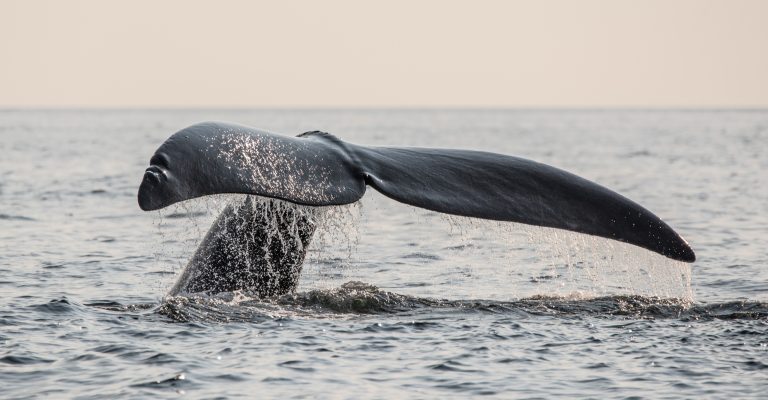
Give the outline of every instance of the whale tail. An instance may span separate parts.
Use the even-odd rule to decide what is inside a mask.
[[[344,142],[332,135],[320,132],[309,132],[296,137],[281,136],[234,124],[209,122],[191,126],[173,135],[154,154],[139,191],[139,204],[143,210],[159,209],[179,201],[217,193],[245,193],[280,199],[299,204],[316,206],[348,204],[360,200],[367,185],[400,202],[442,213],[563,229],[629,243],[680,261],[694,262],[695,254],[686,241],[658,217],[638,204],[602,186],[557,168],[521,158],[479,151],[440,149],[360,146]]]
[[[367,184],[391,198],[410,205],[449,214],[556,228],[617,240],[639,246],[679,261],[695,262],[695,254],[685,240],[657,216],[638,204],[602,186],[562,170],[526,159],[483,152],[460,150],[405,148],[359,148],[360,158],[365,167]]]
[[[265,298],[293,292],[297,287],[307,249],[316,227],[313,217],[304,210],[281,204],[275,201],[254,202],[249,196],[242,201],[234,201],[226,206],[211,226],[177,281],[169,292],[171,296],[195,293],[214,293],[241,291],[254,297]]]

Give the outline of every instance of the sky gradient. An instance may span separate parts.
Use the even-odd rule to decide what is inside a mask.
[[[0,0],[0,107],[582,107],[768,107],[768,1],[649,0],[425,1],[233,1],[120,1],[76,0],[72,1]]]

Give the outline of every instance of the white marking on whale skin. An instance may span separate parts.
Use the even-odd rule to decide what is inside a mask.
[[[315,203],[328,202],[331,198],[328,193],[344,190],[334,185],[329,178],[330,174],[325,166],[325,159],[315,154],[313,162],[296,156],[298,150],[307,148],[307,144],[299,142],[287,142],[279,137],[267,136],[259,136],[235,130],[222,130],[219,138],[212,138],[223,146],[216,156],[224,161],[228,168],[237,170],[238,176],[255,188],[275,195],[280,198],[294,198]]]

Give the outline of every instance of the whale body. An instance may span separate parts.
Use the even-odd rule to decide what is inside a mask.
[[[157,210],[181,201],[213,194],[232,193],[255,195],[308,206],[343,205],[359,201],[368,186],[399,202],[447,214],[557,228],[629,243],[679,261],[694,262],[695,254],[685,240],[657,216],[638,204],[609,189],[558,168],[522,158],[481,151],[406,147],[370,147],[345,142],[333,135],[318,131],[304,133],[296,137],[284,136],[232,123],[206,122],[188,127],[172,135],[153,155],[139,188],[138,201],[142,210]],[[275,290],[255,288],[265,283],[264,268],[254,268],[266,254],[247,250],[247,245],[241,243],[245,256],[221,250],[233,243],[227,237],[248,242],[243,236],[249,231],[269,243],[268,235],[283,235],[285,228],[270,231],[259,228],[259,219],[254,219],[246,230],[228,226],[226,216],[238,212],[263,215],[266,209],[257,210],[247,202],[228,207],[216,221],[172,292],[188,291],[218,291],[248,288],[266,296],[293,291],[297,280],[288,279]],[[298,273],[314,227],[298,213],[282,210],[282,218],[290,227],[302,226],[294,244],[287,246],[282,254],[285,273]],[[235,271],[239,268],[246,272],[223,274],[213,272],[225,269]],[[270,255],[270,272],[281,263]]]

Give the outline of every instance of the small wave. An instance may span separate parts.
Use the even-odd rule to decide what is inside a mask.
[[[439,310],[518,315],[522,317],[553,316],[568,318],[588,317],[634,319],[679,319],[685,321],[692,321],[720,319],[768,319],[768,303],[741,301],[712,304],[692,304],[688,300],[637,296],[611,296],[592,298],[538,296],[514,301],[459,300],[455,301],[409,296],[381,290],[374,286],[363,282],[352,281],[334,289],[301,292],[263,300],[251,297],[246,293],[220,293],[214,297],[198,296],[167,298],[155,311],[177,322],[216,322],[259,321],[278,318],[331,318],[340,316],[410,312],[421,310]]]
[[[289,294],[270,299],[258,299],[241,292],[221,293],[211,297],[198,295],[183,297],[179,296],[166,298],[157,311],[161,314],[179,322],[202,321],[219,322],[254,321],[286,317],[329,317],[347,314],[373,314],[409,311],[419,308],[439,306],[440,301],[403,295],[380,290],[376,287],[362,282],[353,281],[344,284],[337,289],[319,290]]]
[[[440,301],[432,299],[413,297],[380,290],[375,286],[358,281],[344,283],[339,289],[325,290],[314,290],[307,292],[286,295],[278,298],[277,302],[284,305],[291,305],[314,309],[320,312],[329,311],[340,313],[356,313],[360,314],[387,313],[412,310],[416,308],[430,307],[440,305]]]
[[[655,156],[655,154],[647,149],[642,149],[644,150],[635,151],[624,154],[624,157],[628,158],[643,157],[650,157]]]
[[[40,364],[51,363],[55,360],[51,360],[33,356],[24,356],[6,355],[0,359],[0,363],[15,365],[25,365]]]
[[[723,319],[744,319],[751,320],[768,318],[768,303],[741,301],[713,304],[694,304],[687,300],[654,297],[634,296],[609,296],[586,299],[572,299],[560,297],[534,296],[530,298],[508,303],[500,302],[479,303],[473,307],[478,309],[496,312],[522,311],[530,315],[546,315],[567,317],[572,316],[592,316],[608,318],[641,319],[670,319],[675,318],[684,321]]]
[[[99,235],[89,240],[105,243],[109,243],[117,241],[117,238],[107,235]]]
[[[133,387],[140,388],[163,389],[174,388],[178,388],[185,387],[189,385],[185,375],[186,374],[180,373],[172,377],[165,379],[146,382],[130,385]]]
[[[207,215],[207,213],[203,211],[197,212],[194,211],[190,212],[176,212],[168,214],[163,216],[163,218],[170,219],[178,219],[187,218],[191,219],[203,217]]]
[[[416,253],[412,253],[401,256],[401,258],[406,259],[428,260],[433,260],[433,261],[442,259],[438,255],[421,252],[414,252]]]
[[[76,305],[71,303],[67,298],[63,298],[59,299],[55,299],[43,304],[39,304],[31,306],[35,311],[46,313],[56,314],[69,313],[75,311],[77,307]]]
[[[35,219],[34,218],[18,215],[0,214],[0,220],[5,220],[26,221],[35,221]]]
[[[156,365],[173,363],[177,363],[178,359],[170,354],[164,353],[157,353],[153,355],[144,359],[142,362],[146,364]]]
[[[117,312],[136,312],[149,310],[157,307],[157,303],[145,303],[128,305],[124,305],[118,302],[113,301],[109,300],[96,300],[83,305],[90,307],[93,307],[105,310]]]

